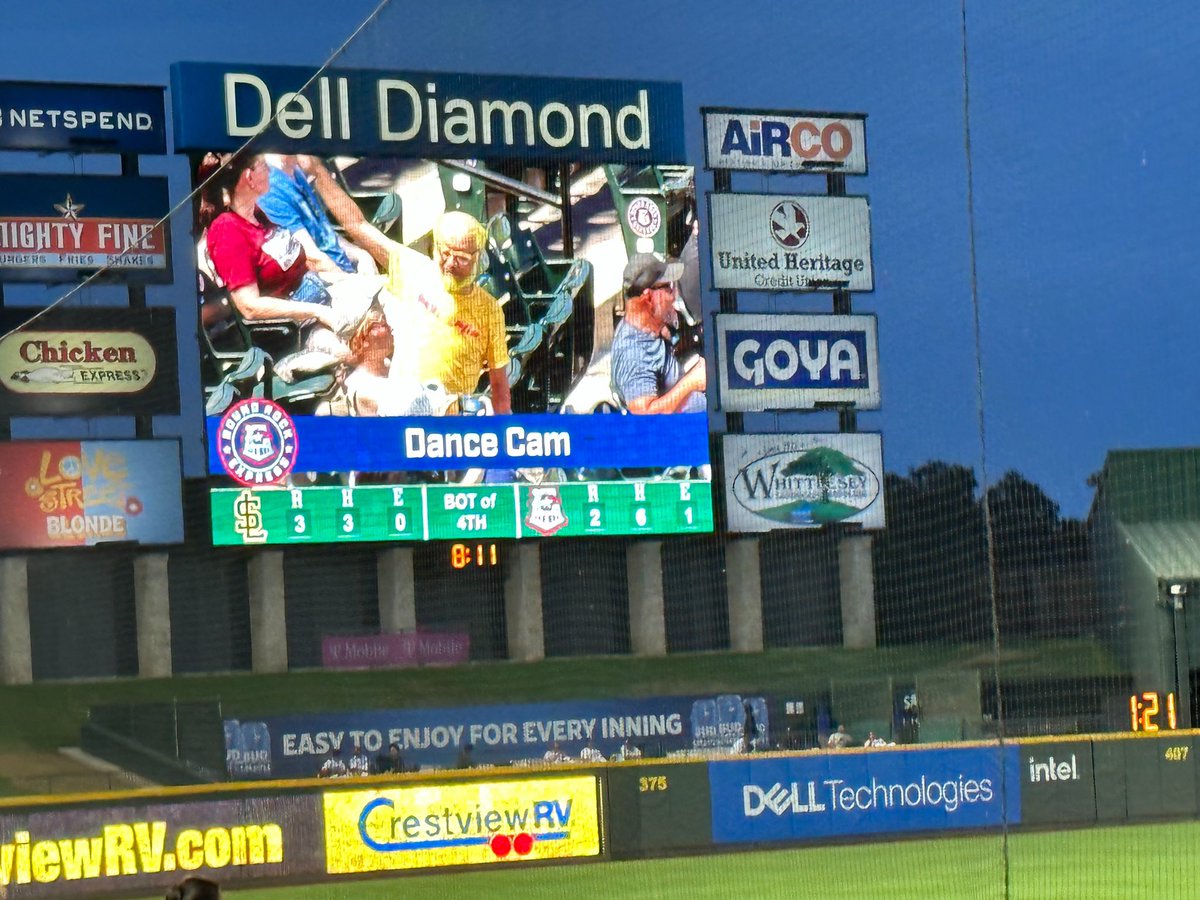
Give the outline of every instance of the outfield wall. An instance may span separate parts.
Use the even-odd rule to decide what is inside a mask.
[[[1115,735],[984,743],[767,754],[707,760],[665,760],[545,769],[490,769],[327,781],[314,780],[152,789],[117,794],[17,799],[0,803],[0,895],[9,899],[84,896],[142,896],[160,891],[188,873],[206,875],[227,885],[322,881],[381,873],[481,865],[621,859],[727,849],[741,845],[796,846],[815,841],[882,838],[906,834],[1030,827],[1078,827],[1200,815],[1200,786],[1195,763],[1200,730],[1147,736]]]

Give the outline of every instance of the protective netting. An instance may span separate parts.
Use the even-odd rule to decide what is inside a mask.
[[[1073,467],[1088,496],[1051,479],[1036,446],[1017,442],[1037,394],[1015,401],[1003,376],[1014,360],[1050,371],[1054,349],[994,322],[996,175],[975,195],[987,166],[1000,166],[995,124],[970,96],[971,75],[996,90],[996,42],[1019,24],[986,17],[978,62],[966,3],[926,24],[953,112],[939,120],[945,170],[896,174],[898,137],[882,137],[862,187],[816,176],[737,175],[722,185],[696,155],[700,102],[758,103],[757,92],[632,61],[603,70],[613,78],[682,78],[687,161],[485,154],[476,159],[377,153],[259,157],[280,147],[185,146],[171,172],[172,201],[197,188],[227,216],[252,208],[282,171],[359,267],[348,279],[325,247],[278,299],[260,281],[243,282],[221,229],[196,196],[169,219],[177,256],[175,286],[148,288],[150,304],[177,310],[184,421],[4,419],[13,439],[178,437],[183,441],[183,543],[6,552],[0,594],[0,752],[12,805],[0,809],[0,897],[53,896],[38,887],[102,883],[69,876],[68,842],[98,836],[114,859],[161,823],[172,863],[245,887],[265,872],[237,859],[240,822],[277,824],[290,853],[270,875],[333,897],[491,893],[548,896],[583,888],[611,897],[760,896],[1038,897],[1190,896],[1200,787],[1193,757],[1200,688],[1188,603],[1200,579],[1200,451],[1112,448],[1101,463],[1080,450]],[[874,313],[883,350],[884,412],[727,415],[717,398],[716,313],[733,311],[714,288],[705,194],[863,195],[871,189],[875,294],[839,292],[837,313]],[[730,533],[720,433],[775,429],[881,432],[888,468],[875,473],[884,527],[818,520],[834,471],[815,474],[816,495],[765,533]],[[408,433],[364,430],[363,422],[421,416],[423,451],[436,460],[431,422],[510,414],[534,424],[586,416],[602,452],[577,465],[393,469],[381,462]],[[238,404],[262,400],[324,428],[322,460],[262,491],[208,461],[198,421],[219,429]],[[386,856],[420,833],[438,853],[412,867],[488,861],[444,850],[451,833],[510,861],[560,839],[599,864],[343,882],[337,874],[407,868]],[[905,177],[952,185],[956,210],[940,237],[949,287],[927,284],[897,239],[900,202],[937,204],[888,185]],[[395,70],[404,11],[385,4],[329,63],[336,70]],[[412,69],[467,72],[411,86],[452,134],[450,95],[484,70],[543,74],[533,63],[495,52]],[[671,299],[646,333],[665,344],[671,383],[638,395],[621,344],[664,289]],[[73,293],[5,284],[3,311],[126,306],[123,290],[91,285]],[[430,385],[426,315],[488,347],[465,368],[442,359]],[[959,348],[931,365],[912,336],[922,290],[959,296],[927,339]],[[491,312],[454,318],[431,300],[457,260]],[[708,406],[702,447],[667,432],[624,430],[657,402],[660,421]],[[308,779],[359,759],[373,775],[419,771],[437,797],[417,796],[418,780],[326,786]],[[738,311],[833,313],[832,295],[741,294]],[[163,846],[128,863],[130,879],[97,890],[162,894]],[[417,812],[344,855],[379,800]],[[199,813],[176,794],[129,796],[127,788],[144,785],[222,785]],[[872,136],[906,127],[867,89],[828,102],[869,107]],[[928,365],[927,389],[892,413],[888,379]],[[585,25],[605,47],[618,39],[571,7],[572,40]],[[336,112],[343,86],[314,80],[310,95]],[[492,827],[486,817],[524,814],[550,825]],[[690,393],[671,389],[705,362],[710,378]],[[644,284],[629,290],[630,260],[647,253]],[[825,107],[788,90],[768,105]],[[75,805],[56,820],[41,808],[57,795]],[[451,212],[468,213],[476,227],[442,231]],[[304,316],[308,289],[335,315]],[[1128,431],[1129,446],[1161,444],[1160,433]],[[498,785],[474,795],[467,786],[495,768]],[[422,11],[441,23],[471,4]],[[591,814],[593,847],[571,830]],[[541,806],[567,773],[581,778]],[[134,836],[112,838],[106,815]],[[1060,440],[1040,416],[1044,444]],[[568,56],[545,71],[572,71]]]

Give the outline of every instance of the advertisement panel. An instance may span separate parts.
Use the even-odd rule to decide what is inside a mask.
[[[791,434],[724,435],[723,439],[728,526],[732,532],[763,532],[776,529],[811,528],[837,522],[857,522],[867,529],[885,528],[882,441],[880,433],[813,433]]]
[[[847,174],[866,174],[865,114],[741,109],[704,108],[705,164],[707,169],[720,169],[793,173],[836,172]]]
[[[202,356],[214,543],[232,545],[707,532],[713,529],[704,370],[700,360],[699,297],[667,307],[663,280],[689,284],[687,273],[653,256],[631,261],[630,236],[680,257],[696,214],[693,171],[682,162],[681,90],[679,84],[360,71],[331,71],[298,95],[311,70],[181,64],[173,70],[176,137],[192,156],[197,186],[216,171],[197,207]],[[223,159],[217,151],[241,145],[276,110],[281,114],[255,146],[285,152]],[[295,233],[316,234],[317,251],[303,249]],[[611,343],[597,320],[617,322]]]
[[[50,283],[79,280],[108,265],[107,281],[138,283],[171,283],[170,254],[167,229],[158,223],[170,208],[166,177],[4,174],[0,176],[0,280]]]
[[[1096,822],[1096,798],[1091,741],[1031,742],[1020,744],[1022,816],[1024,824],[1082,824]]]
[[[166,153],[164,91],[163,87],[32,82],[0,82],[0,150],[95,152],[130,154],[161,154]]]
[[[951,749],[883,750],[787,758],[710,762],[713,838],[716,843],[795,841],[832,837],[990,827],[1022,823],[1018,746]]]
[[[178,368],[176,354],[174,309],[56,308],[25,325],[41,309],[0,309],[0,410],[0,415],[63,416],[178,414],[179,410]]]
[[[874,316],[720,314],[716,316],[721,406],[726,411],[750,411],[812,409],[824,404],[850,404],[859,409],[879,409],[880,397],[876,320]]]
[[[427,665],[451,665],[465,663],[469,660],[470,634],[465,632],[419,632],[415,633],[352,636],[328,635],[322,637],[322,667],[332,669],[401,668]]]
[[[824,291],[842,289],[854,292],[873,291],[873,278],[869,210],[867,198],[737,193],[708,195],[710,219],[712,279],[717,290],[784,291]]]
[[[391,157],[455,159],[507,158],[647,164],[683,163],[682,86],[674,82],[340,69],[327,70],[316,80],[313,68],[187,62],[172,65],[171,80],[175,146],[180,151],[234,151],[255,134],[261,150]]]
[[[767,700],[761,696],[713,695],[422,709],[374,710],[272,717],[259,720],[226,720],[225,727],[227,766],[233,779],[309,777],[316,775],[331,750],[348,759],[357,746],[374,761],[396,743],[406,767],[454,768],[464,747],[470,743],[473,763],[500,765],[542,760],[549,750],[573,759],[589,746],[606,758],[619,753],[623,746],[655,756],[686,749],[729,750],[744,737],[749,710],[759,749],[767,749],[770,732]]]
[[[5,509],[0,521],[0,550],[91,546],[106,542],[136,542],[146,544],[171,544],[183,541],[183,525],[179,443],[172,440],[104,441],[24,441],[0,443],[0,508]]]
[[[323,799],[327,871],[330,875],[451,866],[599,856],[602,847],[598,793],[600,780],[593,774],[446,784],[431,784],[375,790],[325,792]]]
[[[189,873],[223,882],[319,875],[324,871],[319,796],[304,797],[249,797],[229,800],[149,803],[140,805],[45,809],[26,812],[0,813],[0,895],[9,900],[32,898],[90,897],[100,893],[119,893],[125,896],[161,893]]]

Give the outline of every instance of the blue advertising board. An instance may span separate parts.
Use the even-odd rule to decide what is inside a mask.
[[[767,701],[760,696],[718,695],[464,707],[437,709],[382,710],[273,717],[254,721],[225,721],[226,758],[231,778],[312,777],[332,749],[348,760],[356,745],[373,759],[397,743],[406,767],[454,767],[462,747],[471,743],[474,763],[499,764],[541,758],[552,745],[572,759],[588,744],[608,758],[627,740],[649,757],[690,749],[730,749],[742,736],[749,704],[760,742],[765,745],[769,729]]]
[[[811,409],[823,404],[846,404],[861,409],[878,409],[880,404],[876,318],[870,315],[778,315],[729,314],[717,316],[722,408],[729,411],[759,411],[777,409]]]
[[[316,79],[311,68],[187,62],[172,65],[171,80],[175,143],[177,151],[235,150],[261,131],[258,149],[288,152],[465,159],[500,157],[546,160],[664,164],[684,162],[681,85],[663,82],[367,70],[328,70]]]
[[[171,208],[166,177],[0,174],[0,281],[62,282],[76,280],[106,267],[105,279],[120,282],[169,283],[172,277],[168,231],[159,221]]]
[[[753,758],[709,763],[713,837],[715,843],[750,843],[791,841],[861,835],[990,827],[1021,822],[1019,747],[909,749],[876,749],[859,752],[840,752],[793,758]]]
[[[166,152],[164,88],[149,86],[105,85],[40,82],[0,82],[0,150],[94,152],[133,154],[161,154]]]

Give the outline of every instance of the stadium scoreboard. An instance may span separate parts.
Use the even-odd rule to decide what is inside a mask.
[[[548,484],[444,485],[373,485],[353,487],[231,488],[213,490],[210,495],[214,542],[219,545],[426,541],[712,532],[711,482],[695,480],[576,482]]]

